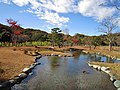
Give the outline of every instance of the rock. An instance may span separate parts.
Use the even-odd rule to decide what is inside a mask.
[[[51,56],[54,56],[54,54],[51,54]]]
[[[39,54],[36,52],[32,52],[32,56],[37,56]]]
[[[114,83],[115,87],[120,88],[120,80],[116,80]]]
[[[102,71],[111,70],[109,69],[111,68],[107,67],[102,66],[101,69]]]
[[[24,68],[22,71],[22,72],[27,74],[31,72],[32,68]]]
[[[0,89],[2,86],[3,85],[0,85]]]
[[[116,89],[119,90],[120,90],[120,88]]]
[[[112,73],[111,72],[110,70],[105,70],[104,72],[108,74]]]
[[[93,65],[89,63],[88,62],[88,66],[92,67]]]
[[[120,58],[117,58],[117,60],[120,60]]]
[[[61,57],[61,55],[57,55],[60,57]]]
[[[17,82],[17,80],[12,79],[8,81],[11,83],[11,86],[15,85]]]
[[[29,73],[29,75],[33,75],[33,73]]]
[[[93,65],[93,68],[98,69],[99,65]]]
[[[83,69],[82,73],[87,74],[88,74],[88,72],[84,70]]]
[[[26,79],[27,75],[26,73],[22,73],[18,75],[19,77],[24,79],[25,77]]]
[[[96,54],[100,55],[102,53],[98,52]]]
[[[32,53],[30,51],[26,51],[27,53],[25,54],[29,55]]]
[[[115,76],[111,73],[109,73],[109,76],[111,77]]]
[[[25,72],[29,70],[29,68],[25,68],[21,71]]]
[[[114,82],[116,81],[116,77],[115,76],[111,76],[110,79],[113,83]]]
[[[40,62],[35,62],[37,63],[33,63],[36,65],[34,66],[39,65],[42,64]]]
[[[40,59],[42,56],[43,55],[40,55],[36,56],[36,59]]]
[[[101,70],[101,66],[98,66],[97,70],[98,69],[100,72]]]
[[[19,84],[22,80],[22,78],[18,77],[20,76],[15,76],[14,79],[15,85],[16,83]]]
[[[31,64],[29,68],[32,69],[35,67],[35,64]]]

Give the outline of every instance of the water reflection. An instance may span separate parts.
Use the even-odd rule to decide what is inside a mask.
[[[75,51],[74,50],[73,55],[74,59],[79,59],[80,57],[81,51],[79,50]]]
[[[58,66],[60,66],[60,60],[61,62],[60,57],[53,56],[49,58],[50,62],[51,68],[54,69]]]
[[[100,62],[113,63],[120,62],[120,61],[110,58],[111,57],[102,56],[94,54],[88,54],[88,59],[89,61]]]
[[[11,90],[116,90],[114,86],[113,87],[113,83],[109,80],[109,76],[102,72],[97,71],[89,67],[86,62],[91,61],[100,61],[105,59],[105,60],[110,62],[112,60],[107,60],[106,57],[95,55],[81,53],[80,51],[78,52],[74,51],[76,52],[72,52],[74,55],[74,57],[59,57],[55,56],[47,57],[43,57],[38,61],[42,64],[40,65],[39,65],[32,71],[36,72],[36,75],[33,74],[34,78],[33,76],[31,79],[26,79],[19,85],[13,86],[15,87]],[[87,71],[89,73],[87,74],[83,73],[83,71]],[[26,80],[28,82],[23,82]]]

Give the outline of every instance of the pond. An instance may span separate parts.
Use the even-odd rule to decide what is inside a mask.
[[[21,84],[17,84],[11,88],[13,89],[11,90],[116,90],[116,89],[113,84],[109,79],[109,76],[106,74],[102,72],[96,70],[88,66],[87,63],[89,61],[100,61],[101,59],[105,61],[103,62],[117,62],[115,59],[114,61],[110,59],[108,60],[106,57],[102,56],[98,56],[87,54],[85,54],[77,51],[75,52],[74,53],[74,57],[66,57],[48,56],[43,57],[39,60],[38,60],[41,64],[35,67],[35,68],[33,71],[33,75],[27,76],[29,77],[24,80],[23,80]]]

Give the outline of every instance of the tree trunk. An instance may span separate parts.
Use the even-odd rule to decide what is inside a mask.
[[[89,45],[89,50],[91,50],[91,45]]]
[[[94,46],[94,49],[96,49],[96,46]]]
[[[109,43],[109,51],[113,50],[112,49],[112,45],[110,41]]]

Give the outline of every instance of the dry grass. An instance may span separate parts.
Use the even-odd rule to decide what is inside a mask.
[[[114,75],[120,80],[120,64],[118,63],[109,63],[97,62],[91,62],[91,64],[103,66],[108,67],[110,67],[111,70]]]
[[[51,54],[60,55],[64,56],[65,55],[69,56],[67,55],[72,55],[70,53],[66,53],[53,51],[40,51],[40,54],[44,55],[49,54],[50,55]]]
[[[71,47],[67,47],[59,48],[55,47],[55,50],[61,51],[64,50],[68,50],[70,48],[83,49],[88,52],[90,53],[94,53],[99,52],[103,55],[107,55],[108,56],[109,55],[113,57],[120,58],[120,47],[113,47],[113,50],[111,51],[110,52],[108,46],[97,46],[96,49],[93,49],[93,46],[91,50],[90,51],[89,46],[73,46]]]
[[[120,47],[113,47],[113,50],[111,51],[109,51],[108,46],[102,46],[100,47],[100,46],[95,49],[90,49],[92,50],[86,49],[85,50],[91,53],[94,53],[99,52],[103,55],[107,55],[108,57],[108,55],[113,57],[120,58]]]
[[[13,49],[15,48],[11,47],[7,48],[9,47],[0,47],[0,63],[1,61],[0,66],[1,70],[5,71],[1,73],[0,76],[0,80],[6,80],[12,78],[17,75],[22,71],[22,69],[28,66],[32,63],[33,63],[34,60],[32,56],[28,56],[23,53],[24,52],[17,49],[14,51]]]

